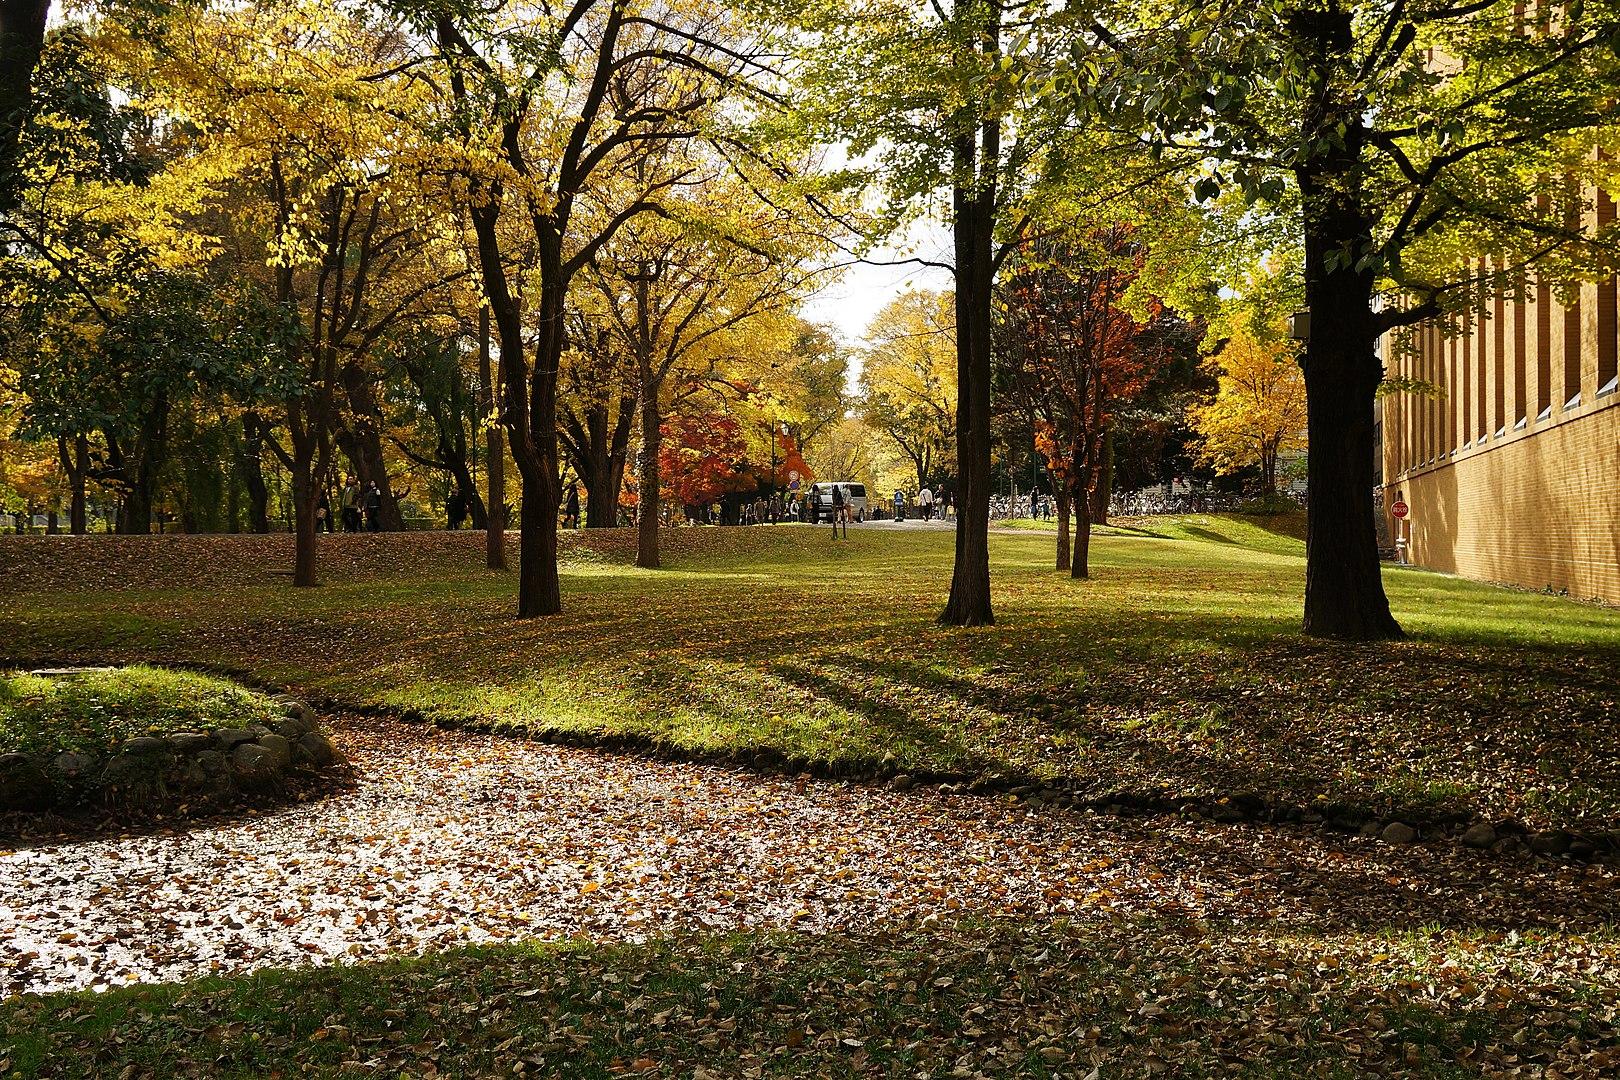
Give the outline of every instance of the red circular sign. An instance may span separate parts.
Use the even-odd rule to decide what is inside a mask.
[[[1403,501],[1398,500],[1391,506],[1391,511],[1394,517],[1398,519],[1404,519],[1408,516],[1409,510],[1408,504]]]

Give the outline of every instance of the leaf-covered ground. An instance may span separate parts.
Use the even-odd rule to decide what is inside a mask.
[[[631,538],[619,532],[567,537],[564,616],[525,623],[511,618],[513,576],[483,572],[481,535],[338,536],[322,540],[323,589],[288,589],[286,537],[0,538],[0,618],[8,628],[0,663],[152,659],[232,669],[334,701],[452,723],[624,741],[689,755],[817,765],[833,773],[944,772],[1072,781],[1079,797],[1151,796],[1162,802],[1253,794],[1268,803],[1349,808],[1381,818],[1515,820],[1530,828],[1620,829],[1620,611],[1397,568],[1385,572],[1393,606],[1414,640],[1360,649],[1309,641],[1297,635],[1303,558],[1287,523],[1210,516],[1126,523],[1094,543],[1094,580],[1077,583],[1050,569],[1051,536],[1002,532],[992,538],[997,626],[962,633],[933,625],[949,578],[951,533],[867,525],[836,545],[823,530],[797,527],[672,530],[667,539],[670,569],[649,573],[628,566]]]
[[[1390,845],[1296,828],[1115,817],[982,798],[834,783],[624,757],[370,719],[335,724],[359,772],[356,791],[259,817],[0,854],[0,992],[0,1020],[0,1076],[512,1075],[618,1076],[1056,1076],[1429,1074],[1603,1076],[1620,1062],[1620,943],[1614,935],[1616,869]],[[107,993],[41,993],[78,986]]]

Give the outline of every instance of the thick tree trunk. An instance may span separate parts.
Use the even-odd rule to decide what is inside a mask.
[[[558,534],[555,503],[544,496],[542,480],[537,477],[533,483],[525,481],[523,502],[520,511],[519,596],[519,617],[529,617],[555,614],[561,610],[560,585],[557,569]]]
[[[44,42],[49,0],[3,0],[0,4],[0,212],[15,206],[21,187],[21,175],[17,168],[17,154],[20,134],[32,112],[31,76],[38,62]]]
[[[641,443],[638,471],[639,507],[637,520],[638,536],[636,566],[655,569],[660,567],[659,542],[661,472],[659,458],[661,446],[661,412],[658,401],[660,389],[659,381],[652,378],[647,368],[643,365],[643,392],[641,406]]]
[[[1304,208],[1306,300],[1313,318],[1305,365],[1310,453],[1307,462],[1309,487],[1304,632],[1312,636],[1361,641],[1392,639],[1404,636],[1391,614],[1381,581],[1373,503],[1375,394],[1383,373],[1375,351],[1379,328],[1372,310],[1374,280],[1371,268],[1356,268],[1361,254],[1374,249],[1368,216],[1360,210],[1360,113],[1351,114],[1341,129],[1352,133],[1341,141],[1321,140],[1331,147],[1297,172]],[[1307,130],[1322,130],[1339,124],[1341,104],[1319,103],[1320,114],[1307,117]]]
[[[500,391],[492,375],[489,308],[484,306],[479,311],[479,350],[480,376],[484,398],[482,402],[486,437],[486,480],[488,488],[485,525],[486,535],[486,569],[504,570],[506,566],[504,541],[506,528],[505,453],[501,421],[490,423],[490,417],[496,417]]]
[[[958,187],[953,194],[957,337],[957,436],[960,497],[956,531],[955,561],[949,599],[939,621],[945,625],[972,626],[994,624],[990,590],[988,535],[991,470],[990,419],[991,337],[995,189],[993,181],[984,181],[974,191]],[[958,136],[953,153],[959,176],[993,175],[999,161],[999,132],[995,121],[981,125],[985,143],[980,161],[980,124]]]
[[[1370,306],[1370,280],[1361,288],[1356,275],[1340,273],[1306,286],[1312,313],[1312,340],[1307,347],[1306,378],[1310,453],[1307,461],[1309,492],[1304,632],[1312,636],[1361,641],[1395,639],[1404,636],[1391,614],[1382,584],[1374,519],[1374,415],[1376,387],[1380,378]]]
[[[1056,570],[1069,570],[1071,565],[1070,522],[1070,506],[1072,498],[1069,485],[1061,481],[1056,481],[1054,493],[1054,501],[1056,508],[1057,534],[1056,559]]]
[[[313,476],[312,451],[295,449],[293,466],[291,471],[294,517],[295,553],[293,585],[302,588],[316,586],[317,546],[318,531],[316,515],[320,494],[319,485]]]
[[[247,411],[243,416],[243,442],[238,466],[249,501],[249,526],[252,532],[265,535],[270,532],[269,489],[264,477],[262,463],[263,442],[269,427],[257,413]]]

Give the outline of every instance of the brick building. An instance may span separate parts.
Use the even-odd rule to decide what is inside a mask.
[[[1483,295],[1476,310],[1453,321],[1449,335],[1437,324],[1418,325],[1385,342],[1387,375],[1422,380],[1444,389],[1439,396],[1401,392],[1382,398],[1381,435],[1385,514],[1398,497],[1411,507],[1406,529],[1412,563],[1477,579],[1565,591],[1574,598],[1620,601],[1620,378],[1616,278],[1584,284],[1566,306],[1546,284],[1531,280],[1522,297]],[[1606,226],[1615,220],[1615,202],[1599,192],[1588,223]]]

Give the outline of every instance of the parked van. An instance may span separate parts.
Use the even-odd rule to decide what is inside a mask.
[[[867,508],[866,488],[860,483],[839,481],[835,482],[818,482],[811,487],[809,495],[815,523],[831,522],[833,512],[833,499],[832,490],[835,486],[842,489],[845,504],[849,507],[852,518],[857,521],[864,521]]]

